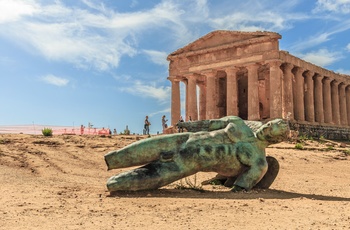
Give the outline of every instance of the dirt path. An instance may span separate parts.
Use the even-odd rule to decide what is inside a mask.
[[[178,189],[178,187],[189,187],[184,179],[156,191],[119,193],[111,197],[105,187],[106,180],[113,175],[126,169],[107,171],[103,157],[108,151],[117,149],[136,141],[136,137],[128,136],[99,137],[95,136],[56,136],[49,138],[31,135],[0,135],[0,179],[1,183],[0,220],[0,229],[207,229],[350,229],[350,156],[342,152],[349,147],[339,148],[339,150],[314,142],[307,146],[310,150],[296,150],[293,144],[283,143],[267,149],[267,154],[276,157],[280,163],[280,173],[269,190],[253,190],[249,192],[231,193],[228,188],[210,185],[203,186],[201,191],[189,189]],[[199,187],[201,181],[211,178],[216,173],[199,173],[189,179]]]

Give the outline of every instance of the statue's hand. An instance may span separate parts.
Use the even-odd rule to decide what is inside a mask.
[[[233,185],[232,189],[231,187],[231,192],[236,192],[245,191],[245,188],[241,187],[237,185]]]

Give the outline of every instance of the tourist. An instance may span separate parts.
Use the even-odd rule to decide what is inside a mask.
[[[178,132],[180,132],[178,133],[183,132],[183,128],[181,126],[181,129],[178,125]],[[181,115],[180,118],[178,122],[181,123],[179,122],[184,122],[184,121]]]
[[[144,128],[145,134],[149,135],[149,127],[151,124],[148,119],[148,115],[147,117],[146,115],[144,123]]]
[[[169,120],[167,120],[165,115],[163,115],[162,118],[162,123],[163,131],[167,128],[167,124],[165,123]]]
[[[84,128],[86,128],[82,125],[81,124],[80,131],[81,135],[85,134],[84,133]]]

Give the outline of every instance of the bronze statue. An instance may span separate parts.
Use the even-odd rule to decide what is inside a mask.
[[[232,184],[232,191],[249,190],[255,186],[263,177],[267,171],[268,167],[268,163],[266,159],[265,148],[271,144],[281,142],[286,136],[288,129],[287,123],[281,119],[276,119],[263,124],[259,122],[246,122],[240,118],[235,116],[230,116],[219,119],[216,119],[192,122],[187,122],[179,123],[178,125],[194,132],[188,132],[158,136],[142,140],[134,143],[119,150],[110,152],[104,157],[109,170],[119,168],[143,165],[142,167],[138,168],[112,176],[107,182],[107,187],[109,191],[125,191],[150,190],[159,188],[180,179],[194,174],[200,171],[205,172],[216,172],[222,177],[230,181],[234,180]],[[267,183],[272,183],[277,174],[273,171],[273,179],[269,178]]]

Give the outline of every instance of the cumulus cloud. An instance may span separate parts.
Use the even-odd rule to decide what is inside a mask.
[[[185,1],[179,0],[163,0],[153,6],[138,11],[128,12],[120,12],[105,5],[99,1],[89,0],[80,0],[85,7],[67,6],[61,1],[53,1],[45,4],[38,0],[0,0],[0,36],[6,37],[10,40],[15,42],[33,53],[41,55],[50,60],[68,62],[82,68],[92,68],[103,71],[118,67],[122,56],[133,56],[139,54],[138,45],[144,32],[163,30],[164,39],[172,41],[174,47],[183,46],[201,36],[200,31],[201,26],[210,24],[213,29],[256,30],[281,30],[289,27],[291,21],[305,19],[305,15],[290,14],[286,11],[294,6],[298,1],[292,0],[282,4],[277,1],[274,9],[268,8],[263,0],[258,3],[251,0],[246,3],[238,3],[233,7],[226,7],[226,12],[220,13],[221,7],[210,3],[206,0]],[[163,65],[168,65],[160,60],[163,54],[150,49],[144,51],[153,62]],[[231,1],[224,1],[219,3],[230,6]],[[254,7],[247,7],[247,3],[254,4]],[[134,0],[131,5],[138,4]]]
[[[315,7],[314,12],[318,12],[327,11],[337,13],[341,13],[345,14],[350,13],[350,0],[318,0],[316,4],[316,9]]]
[[[82,9],[69,7],[58,1],[49,5],[40,5],[34,1],[15,0],[16,7],[23,10],[18,11],[15,15],[7,16],[2,21],[7,21],[12,20],[12,24],[0,24],[0,35],[18,43],[34,53],[42,55],[50,60],[63,61],[73,63],[78,67],[89,68],[91,67],[100,70],[106,70],[112,68],[118,67],[120,59],[124,55],[132,56],[137,54],[137,38],[136,34],[153,27],[168,27],[169,24],[176,24],[181,13],[177,10],[175,5],[166,1],[157,5],[150,10],[130,13],[121,13],[106,9],[102,4],[98,5],[86,0],[84,2],[89,8]],[[24,20],[20,20],[20,16],[24,14],[31,15]],[[5,5],[5,0],[0,0],[1,8],[1,12],[3,10],[2,5]],[[184,26],[180,24],[174,28],[180,28]],[[6,0],[7,5],[12,1]]]
[[[64,86],[66,86],[69,82],[69,80],[64,78],[58,77],[51,74],[41,77],[41,80],[46,83],[49,84],[61,87]]]
[[[321,49],[314,51],[304,54],[300,54],[300,57],[305,60],[307,61],[323,67],[331,64],[343,58],[342,54],[339,52],[331,52],[326,49]]]
[[[155,99],[162,103],[168,102],[170,98],[171,88],[172,87],[161,86],[157,86],[154,84],[150,84],[144,83],[140,81],[136,81],[129,87],[125,87],[119,88],[122,92],[126,92],[131,94],[134,95],[146,98],[150,98]]]
[[[30,0],[25,1],[21,0],[0,0],[0,24],[19,20],[24,16],[28,16],[33,15],[33,14],[38,12],[38,7],[36,3],[34,1]]]

